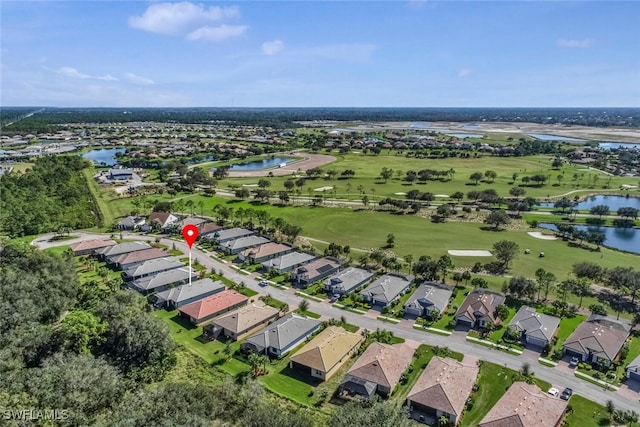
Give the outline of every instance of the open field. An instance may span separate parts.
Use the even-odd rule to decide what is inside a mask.
[[[307,181],[305,187],[301,188],[303,196],[307,194],[308,189],[331,185],[335,187],[336,197],[359,200],[362,192],[374,197],[401,197],[394,193],[405,193],[413,189],[436,194],[445,194],[450,195],[457,191],[465,193],[472,190],[494,189],[502,196],[509,196],[509,189],[516,185],[522,185],[521,177],[542,174],[550,178],[545,186],[526,186],[527,196],[536,197],[551,197],[577,190],[586,190],[589,183],[595,188],[589,190],[595,194],[609,182],[609,188],[616,189],[623,184],[637,185],[637,179],[633,177],[610,177],[602,172],[594,169],[584,170],[584,165],[564,165],[561,169],[555,170],[551,169],[552,156],[500,157],[489,156],[474,158],[418,159],[405,157],[401,152],[384,150],[381,155],[363,154],[339,154],[332,152],[336,157],[336,161],[322,167],[324,171],[334,169],[339,173],[348,169],[355,171],[354,177],[348,180],[334,179],[329,180],[321,178]],[[454,170],[452,179],[448,181],[429,181],[425,184],[411,183],[401,180],[410,169],[416,172],[423,169]],[[498,174],[494,182],[480,182],[475,186],[468,178],[474,172],[483,172],[491,169]],[[296,172],[292,172],[287,176],[279,176],[271,178],[271,190],[284,190],[283,182]],[[229,178],[220,182],[221,187],[232,185],[240,186],[256,178]],[[382,167],[394,170],[393,177],[386,182],[379,177]],[[516,183],[512,184],[513,173],[519,174]],[[593,176],[598,176],[595,186],[593,182]],[[578,174],[575,182],[573,174]],[[333,189],[330,193],[333,198]]]

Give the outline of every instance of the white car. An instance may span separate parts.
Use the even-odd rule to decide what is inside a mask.
[[[552,395],[554,397],[558,397],[559,393],[560,393],[558,389],[553,387],[549,389],[547,393],[550,395]]]

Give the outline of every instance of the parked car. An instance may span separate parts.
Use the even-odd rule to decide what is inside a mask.
[[[575,356],[571,358],[569,364],[570,367],[576,367],[580,361],[580,359],[576,356]]]
[[[565,400],[569,400],[573,393],[573,390],[570,388],[565,388],[562,393],[560,397],[561,399]]]
[[[268,285],[268,281],[266,280],[262,280],[259,282],[259,286],[264,287]]]
[[[558,397],[558,396],[560,393],[558,389],[553,387],[549,389],[547,393],[550,395],[552,395],[554,397]]]

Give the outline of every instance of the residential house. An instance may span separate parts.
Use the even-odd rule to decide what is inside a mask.
[[[249,261],[252,264],[261,263],[267,260],[295,251],[296,247],[291,244],[270,242],[257,247],[246,249],[240,252],[238,259],[243,262]]]
[[[230,229],[222,229],[217,231],[212,234],[208,234],[204,239],[212,242],[216,244],[221,244],[228,241],[256,234],[255,231],[242,228],[232,228]]]
[[[171,226],[179,221],[179,217],[169,212],[152,212],[148,217],[147,224],[153,227],[157,228],[166,232]]]
[[[159,292],[153,296],[151,298],[155,307],[160,308],[164,307],[170,309],[178,308],[185,305],[190,304],[207,297],[222,292],[226,289],[225,285],[220,281],[214,281],[209,278],[194,280],[192,276],[192,281],[189,285],[188,280],[182,285]]]
[[[519,381],[512,384],[506,392],[491,409],[480,422],[479,427],[497,427],[508,426],[531,427],[556,427],[561,425],[568,402],[550,395],[541,390],[535,385]]]
[[[404,306],[405,313],[411,315],[418,317],[431,317],[435,314],[439,315],[445,312],[449,301],[452,295],[454,287],[442,284],[431,282],[426,282],[421,284],[407,301]]]
[[[329,326],[316,336],[293,356],[290,359],[289,367],[305,373],[313,377],[326,381],[333,375],[350,359],[351,355],[356,353],[360,344],[364,341],[364,337],[358,334],[348,332],[342,328],[335,326]]]
[[[631,328],[630,324],[624,321],[597,315],[592,315],[586,321],[581,323],[569,337],[565,341],[563,345],[563,353],[572,356],[578,356],[583,362],[594,363],[602,363],[607,367],[617,358],[618,354],[624,345],[629,335]]]
[[[107,247],[116,245],[116,241],[110,240],[93,239],[91,240],[86,240],[69,245],[75,256],[88,255],[99,249],[103,249]]]
[[[479,370],[477,364],[464,364],[453,359],[434,356],[413,386],[407,397],[407,405],[411,417],[419,422],[428,423],[436,422],[443,416],[447,417],[451,426],[457,425],[464,410],[466,402],[474,386]]]
[[[116,224],[116,228],[120,230],[125,230],[132,231],[137,229],[145,224],[146,220],[144,217],[136,216],[128,216],[120,221]]]
[[[504,294],[497,292],[484,289],[474,289],[467,297],[460,306],[455,315],[456,322],[460,325],[471,328],[484,328],[490,325],[498,323],[500,319],[495,316],[495,308],[503,304],[505,300]]]
[[[324,257],[315,260],[307,264],[297,268],[292,275],[292,281],[294,285],[301,285],[305,287],[328,276],[337,272],[341,265],[338,259],[331,257]]]
[[[129,253],[136,251],[146,250],[152,248],[148,243],[139,241],[131,242],[118,244],[94,250],[94,253],[99,259],[104,260],[109,257],[112,257]]]
[[[292,252],[276,258],[273,258],[262,263],[262,267],[267,271],[276,271],[281,274],[290,271],[315,259],[316,257],[307,253],[297,252]]]
[[[258,246],[268,242],[270,242],[270,240],[264,237],[255,235],[244,237],[233,240],[227,241],[221,244],[220,243],[220,247],[225,253],[230,254],[236,254],[247,248]]]
[[[373,342],[369,346],[350,369],[341,384],[339,389],[341,393],[345,393],[352,396],[358,395],[368,399],[377,393],[384,396],[390,395],[400,380],[404,372],[412,362],[414,351],[405,343],[393,345]]]
[[[341,295],[345,295],[351,292],[366,283],[374,277],[375,273],[371,271],[354,267],[350,267],[335,274],[324,281],[324,287],[328,294]]]
[[[195,270],[184,267],[162,272],[152,276],[141,278],[130,283],[129,287],[145,295],[155,292],[161,292],[167,290],[172,286],[176,286],[188,282],[190,276],[192,280],[197,280],[198,274]]]
[[[321,325],[320,321],[294,313],[290,313],[250,337],[241,345],[243,349],[250,351],[278,356],[285,354],[311,336]]]
[[[201,228],[199,230],[199,239],[207,240],[209,236],[211,236],[217,232],[224,229],[226,227],[213,222],[208,222],[204,224],[203,224]]]
[[[128,269],[149,260],[170,256],[165,250],[157,248],[151,248],[143,250],[127,253],[106,258],[107,265],[112,268],[118,268],[124,270]]]
[[[184,267],[184,264],[175,257],[166,257],[147,261],[123,271],[123,277],[125,281],[130,281],[149,276],[165,271],[171,270],[177,268]]]
[[[209,321],[218,316],[233,310],[247,304],[249,298],[232,290],[226,290],[199,300],[182,306],[178,308],[182,317],[190,321],[193,325],[198,326]]]
[[[559,318],[536,312],[536,309],[528,306],[521,306],[516,314],[509,324],[509,328],[514,330],[521,334],[522,339],[527,343],[539,347],[544,347],[549,344],[556,333],[560,322]]]
[[[632,380],[640,381],[640,355],[637,357],[627,366],[626,371],[626,378]]]
[[[239,340],[261,329],[270,322],[278,318],[281,311],[265,304],[261,300],[248,305],[245,305],[229,313],[217,317],[209,324],[204,328],[203,332],[211,339],[217,339],[221,334],[226,337],[235,341]]]
[[[413,281],[413,277],[399,274],[387,273],[382,276],[373,282],[359,294],[373,305],[387,306],[401,296],[409,287]]]
[[[193,225],[197,227],[199,231],[204,225],[210,221],[209,219],[195,216],[190,216],[192,217],[186,217],[176,223],[180,231],[181,230],[186,226],[189,225]]]
[[[131,169],[127,169],[113,168],[114,169],[110,169],[108,173],[108,177],[110,180],[123,181],[129,180],[133,179],[133,172]]]

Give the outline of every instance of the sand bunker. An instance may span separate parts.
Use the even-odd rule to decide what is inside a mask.
[[[258,184],[242,184],[243,187],[258,187]]]
[[[333,186],[326,186],[322,187],[314,189],[314,191],[318,191],[321,192],[333,189]]]
[[[397,192],[393,194],[396,195],[403,196],[407,194],[408,193],[402,192]]]
[[[492,256],[491,252],[490,252],[486,250],[448,250],[448,254],[455,256]]]
[[[555,240],[558,238],[555,236],[551,235],[547,235],[540,232],[528,232],[529,235],[535,238],[545,240]]]
[[[435,197],[444,198],[448,198],[451,196],[447,195],[441,194],[436,194]]]

